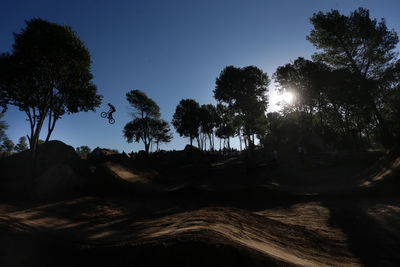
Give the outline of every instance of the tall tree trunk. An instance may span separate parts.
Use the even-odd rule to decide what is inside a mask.
[[[378,121],[378,125],[381,133],[381,139],[382,143],[385,148],[390,148],[393,144],[393,137],[387,128],[385,120],[384,120],[376,106],[374,104],[373,110],[376,117]]]
[[[368,128],[368,126],[365,130],[366,135],[369,148],[373,147],[372,146],[372,142],[371,141],[369,132]]]
[[[34,131],[36,123],[36,116],[34,108],[31,114],[31,112],[29,108],[26,110],[25,111],[28,117],[30,125],[30,135],[27,135],[29,142],[30,149],[33,149],[33,139]]]
[[[359,144],[360,144],[359,148],[363,148],[365,147],[364,142],[362,136],[362,127],[360,125],[359,118],[357,115],[357,119],[356,124],[358,132]]]
[[[31,151],[32,155],[32,159],[36,159],[36,153],[38,141],[41,129],[48,112],[49,112],[49,108],[52,100],[53,94],[53,87],[49,84],[48,93],[45,100],[45,104],[41,111],[39,111],[39,121],[37,121],[36,127],[32,140],[32,147]],[[35,121],[36,123],[36,119],[35,117]]]
[[[211,134],[209,132],[208,135],[210,146],[210,151],[214,150],[213,149],[212,140]]]
[[[48,133],[46,139],[45,138],[45,143],[47,143],[48,142],[53,131],[54,130],[58,115],[57,117],[57,115],[53,113],[53,118],[52,122],[51,119],[52,115],[51,117],[52,112],[50,110],[49,115]]]
[[[252,135],[248,135],[247,137],[248,139],[248,143],[249,149],[251,152],[252,153],[254,149],[254,143],[252,143],[251,136]]]
[[[215,135],[213,131],[212,136],[212,145],[213,143],[212,147],[214,151],[215,149]]]
[[[378,122],[378,126],[381,133],[381,141],[384,147],[389,148],[393,145],[393,137],[388,128],[385,121],[377,107],[377,105],[375,101],[375,99],[371,94],[368,89],[370,86],[366,80],[366,71],[364,75],[365,76],[362,76],[360,85],[367,89],[364,91],[367,98],[368,103],[371,107],[376,118]]]
[[[198,147],[200,150],[203,150],[203,146],[202,137],[200,133],[199,136],[195,139],[197,139]]]
[[[34,158],[36,157],[36,153],[38,141],[41,129],[44,121],[47,114],[47,110],[42,113],[44,114],[41,114],[38,122],[37,123],[35,131],[34,129],[34,134],[32,140],[32,147],[31,151],[32,155],[32,158]]]

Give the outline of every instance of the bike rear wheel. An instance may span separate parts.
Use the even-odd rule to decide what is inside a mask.
[[[115,119],[111,118],[110,117],[109,122],[110,124],[114,124],[115,123]]]
[[[100,114],[102,118],[106,118],[107,116],[107,112],[101,112],[101,114]]]

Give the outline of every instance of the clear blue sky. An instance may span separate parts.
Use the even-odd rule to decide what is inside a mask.
[[[215,103],[212,92],[215,86],[215,79],[226,65],[242,66],[254,65],[264,70],[271,77],[277,67],[290,62],[300,56],[310,58],[316,49],[304,38],[309,34],[311,27],[308,19],[316,12],[337,9],[345,15],[361,6],[370,9],[371,18],[385,18],[389,27],[400,33],[400,1],[396,0],[369,1],[365,0],[283,0],[277,1],[258,0],[238,1],[232,0],[132,1],[99,1],[91,0],[69,1],[36,1],[1,0],[0,11],[0,53],[10,51],[13,43],[13,32],[20,32],[25,26],[24,20],[36,17],[60,24],[70,25],[90,51],[92,59],[92,73],[100,94],[104,96],[103,103],[97,111],[67,115],[58,121],[52,137],[74,146],[87,145],[93,149],[98,146],[128,151],[144,149],[142,144],[129,144],[123,139],[122,130],[125,124],[130,120],[128,104],[125,97],[125,93],[135,88],[143,91],[159,104],[163,119],[171,122],[172,116],[179,101],[184,98],[193,98],[201,104]],[[14,142],[29,131],[29,126],[24,113],[10,106],[4,118],[10,126],[6,133]],[[107,109],[107,102],[113,103],[118,110],[115,114],[116,122],[113,126],[100,117],[100,112]],[[175,134],[173,141],[167,145],[162,145],[162,149],[182,149],[189,141]],[[270,103],[270,111],[279,109]],[[273,81],[269,90],[274,90]],[[42,137],[48,132],[44,129]]]

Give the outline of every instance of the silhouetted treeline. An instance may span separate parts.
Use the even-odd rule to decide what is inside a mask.
[[[241,149],[253,150],[256,144],[266,147],[294,144],[312,146],[317,141],[327,147],[346,147],[361,148],[381,146],[390,147],[400,142],[400,62],[396,48],[399,41],[396,31],[387,29],[385,20],[371,19],[368,10],[360,8],[346,16],[336,10],[316,13],[309,19],[313,27],[307,38],[317,49],[311,61],[300,57],[293,62],[277,68],[273,76],[278,85],[279,93],[290,93],[295,97],[292,103],[282,103],[283,109],[278,113],[267,114],[269,76],[255,66],[240,67],[226,66],[217,78],[214,93],[217,105],[201,105],[192,99],[184,99],[179,102],[171,123],[180,135],[189,138],[191,145],[195,139],[199,148],[216,150],[215,137],[219,137],[220,147],[230,148],[231,137],[238,137]],[[62,26],[39,19],[33,19],[26,22],[26,28],[15,36],[12,52],[0,54],[0,105],[5,111],[8,105],[15,105],[26,114],[30,125],[29,144],[33,153],[39,141],[39,135],[47,118],[47,142],[57,122],[64,114],[93,110],[100,105],[102,97],[97,94],[97,88],[92,81],[93,76],[90,71],[90,55],[88,50],[70,27]],[[127,99],[134,109],[133,118],[124,128],[124,135],[128,141],[143,142],[147,153],[153,145],[170,142],[172,137],[168,123],[161,119],[158,105],[143,92],[135,90],[127,93]],[[14,144],[5,138],[2,129],[3,149],[14,150]],[[25,143],[21,140],[19,149],[25,149]]]
[[[323,138],[325,142],[336,146],[361,148],[379,145],[390,147],[399,141],[400,135],[400,86],[400,63],[395,49],[399,40],[397,34],[392,30],[388,30],[384,20],[378,21],[369,17],[369,11],[360,8],[346,17],[335,10],[325,13],[320,12],[314,15],[310,20],[314,27],[307,38],[319,51],[312,56],[313,61],[299,58],[292,63],[278,68],[274,76],[279,85],[279,90],[292,92],[296,97],[296,101],[291,105],[286,105],[282,114],[286,117],[297,117],[297,127],[303,136],[310,138],[315,134]]]
[[[253,148],[256,136],[261,146],[304,145],[311,147],[316,145],[333,148],[364,148],[380,146],[390,147],[400,142],[400,63],[395,49],[399,40],[395,31],[388,30],[384,20],[378,21],[369,17],[369,11],[360,8],[346,17],[335,10],[325,13],[316,13],[310,20],[314,27],[307,39],[318,49],[310,61],[300,57],[293,62],[279,67],[273,76],[278,85],[279,94],[289,93],[294,96],[294,101],[290,103],[282,102],[283,111],[266,114],[268,102],[266,93],[269,82],[268,75],[256,67],[252,66],[241,68],[230,66],[225,68],[217,79],[214,95],[219,104],[215,107],[208,105],[207,111],[194,100],[190,99],[182,100],[177,107],[174,115],[173,124],[179,134],[190,138],[190,144],[196,138],[199,148],[206,148],[205,139],[210,139],[210,148],[214,148],[214,134],[224,140],[224,146],[229,147],[229,138],[238,136],[241,148]]]

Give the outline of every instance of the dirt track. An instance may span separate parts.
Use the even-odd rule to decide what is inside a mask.
[[[397,266],[400,262],[400,197],[334,195],[320,196],[334,184],[338,184],[332,193],[349,183],[349,179],[343,178],[343,183],[330,181],[329,175],[318,181],[314,175],[303,179],[304,188],[296,190],[297,197],[276,197],[255,195],[239,194],[225,198],[221,196],[215,199],[209,198],[209,194],[188,196],[179,194],[145,197],[81,197],[64,201],[43,203],[17,202],[0,205],[0,262],[2,266],[46,266],[80,264],[100,266],[104,265],[125,266],[135,263],[140,266],[171,264],[181,266],[189,265],[196,266],[210,265],[257,266],[274,265],[325,266]],[[298,180],[279,179],[280,172],[271,174],[272,183],[282,182],[278,186],[284,189],[297,188]],[[201,185],[210,184],[205,180]]]
[[[225,207],[226,203],[214,206],[204,203],[204,207],[199,207],[198,203],[187,203],[186,207],[179,206],[178,203],[164,203],[157,208],[160,199],[130,202],[112,199],[106,200],[89,197],[74,200],[54,203],[7,213],[0,217],[2,231],[10,239],[2,239],[2,262],[6,264],[17,260],[17,263],[31,263],[38,259],[30,258],[30,254],[25,252],[32,248],[25,245],[25,239],[31,240],[36,249],[48,249],[48,242],[57,244],[54,249],[70,251],[78,250],[96,251],[105,247],[129,247],[133,251],[146,248],[151,251],[161,246],[167,251],[180,243],[185,244],[196,241],[202,244],[211,244],[231,247],[257,262],[282,263],[307,266],[328,265],[342,266],[347,265],[356,266],[362,264],[371,265],[394,264],[400,262],[399,249],[400,231],[400,201],[392,199],[360,200],[349,205],[347,201],[305,202],[280,205],[273,207],[268,203],[264,209],[248,210],[243,208]],[[191,251],[189,245],[182,253],[194,254],[201,262],[205,263],[199,252]],[[8,242],[15,236],[22,238],[24,244],[19,243],[13,244]],[[162,259],[155,257],[152,263],[158,263]],[[23,257],[15,258],[16,252]],[[161,253],[158,257],[167,257]],[[178,254],[175,260],[179,263]],[[55,251],[57,255],[63,251]]]

